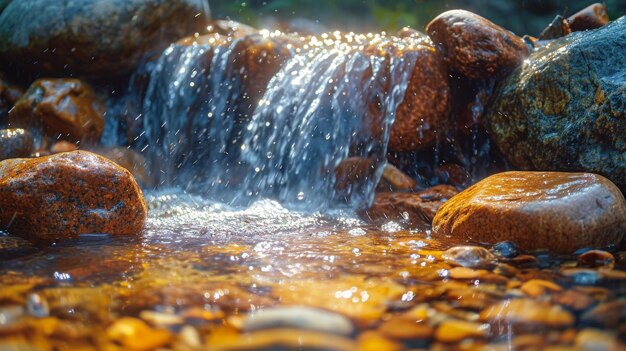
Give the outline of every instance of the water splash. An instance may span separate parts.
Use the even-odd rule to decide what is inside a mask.
[[[165,51],[152,70],[143,103],[143,134],[138,145],[147,155],[161,185],[174,186],[232,204],[248,204],[260,198],[275,198],[288,205],[310,210],[324,209],[339,201],[355,208],[370,202],[386,161],[386,147],[397,108],[402,101],[417,56],[400,38],[353,36],[347,39],[336,34],[335,40],[318,41],[316,37],[293,52],[292,56],[272,78],[252,115],[248,117],[241,101],[247,99],[248,67],[235,64],[240,58],[244,37],[223,45],[175,45]],[[347,191],[336,192],[335,167],[348,156],[359,156],[372,160],[373,173],[370,177],[352,185]]]

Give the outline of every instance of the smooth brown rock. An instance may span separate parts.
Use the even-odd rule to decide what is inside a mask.
[[[402,103],[397,107],[395,120],[390,132],[388,148],[393,152],[406,152],[422,150],[432,146],[438,140],[442,140],[451,124],[449,120],[451,98],[450,88],[448,84],[448,70],[441,56],[435,49],[431,40],[422,33],[417,33],[403,39],[412,46],[417,60],[409,81]]]
[[[55,153],[67,152],[74,151],[78,149],[78,146],[74,143],[62,140],[53,144],[51,148],[50,147],[50,152],[54,154]]]
[[[27,130],[21,129],[4,129],[0,131],[0,161],[7,159],[29,157],[34,148],[34,142],[33,137]]]
[[[11,159],[0,162],[0,225],[12,234],[41,241],[52,241],[58,239],[74,237],[79,234],[106,233],[113,235],[137,235],[142,229],[146,220],[147,208],[142,193],[130,172],[110,161],[93,153],[82,151],[76,151],[31,159]]]
[[[578,257],[578,267],[599,268],[601,267],[611,269],[615,266],[615,257],[610,253],[606,251],[600,250],[591,250],[586,252],[585,252]]]
[[[557,15],[554,19],[542,32],[539,37],[539,40],[549,40],[556,39],[562,37],[571,33],[571,29],[567,20],[563,16]]]
[[[435,333],[435,340],[446,343],[456,343],[469,338],[485,338],[489,333],[489,325],[459,320],[450,319],[450,320],[445,321],[439,325]]]
[[[380,182],[378,188],[387,189],[390,191],[396,190],[399,191],[408,191],[412,190],[417,187],[417,182],[405,173],[396,167],[391,164],[386,164],[383,170],[382,177]]]
[[[93,142],[99,140],[104,127],[104,107],[96,98],[94,92],[85,82],[75,79],[41,79],[34,82],[24,95],[17,102],[14,108],[9,114],[9,125],[15,128],[27,128],[33,130],[37,129],[42,130],[48,137],[65,139],[74,142]]]
[[[623,196],[617,187],[603,176],[587,173],[533,172],[504,172],[489,177],[472,186],[446,202],[439,210],[433,221],[433,228],[436,233],[443,235],[450,235],[474,241],[493,243],[508,240],[515,242],[523,248],[528,250],[543,248],[562,253],[570,253],[582,247],[602,247],[612,244],[618,244],[622,238],[626,227],[626,204]]]
[[[464,10],[450,10],[438,16],[427,25],[426,31],[444,57],[446,62],[458,72],[471,79],[479,79],[490,78],[503,75],[518,66],[528,55],[529,51],[523,40],[503,28],[480,16]]]
[[[505,323],[530,326],[565,327],[573,325],[575,321],[575,317],[569,312],[557,305],[553,305],[544,302],[527,299],[513,299],[503,301],[486,308],[480,314],[480,320],[484,322],[492,324]]]
[[[456,189],[450,186],[444,185],[438,185],[420,192],[412,193],[389,192],[377,193],[375,196],[374,202],[370,208],[360,213],[361,217],[373,222],[380,223],[388,221],[401,221],[413,225],[429,225],[441,205],[446,201],[457,193]]]
[[[605,5],[601,3],[595,3],[574,14],[567,19],[570,27],[572,31],[580,31],[598,28],[608,24],[609,20]]]

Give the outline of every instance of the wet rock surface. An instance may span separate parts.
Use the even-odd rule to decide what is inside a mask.
[[[389,192],[382,192],[375,195],[374,202],[370,208],[361,212],[360,216],[365,219],[377,223],[382,223],[390,221],[399,221],[414,225],[430,225],[437,211],[443,203],[458,193],[454,187],[444,185],[440,185],[415,193]]]
[[[582,247],[602,247],[619,243],[623,236],[626,224],[626,204],[621,193],[613,183],[598,175],[581,173],[537,172],[504,172],[487,178],[462,192],[445,203],[438,212],[433,221],[433,228],[438,234],[450,235],[477,242],[495,242],[509,240],[514,242],[524,249],[533,249],[546,248],[555,252],[571,253]]]
[[[609,23],[609,16],[608,16],[605,4],[601,3],[594,3],[574,14],[567,19],[568,24],[572,31],[582,31],[601,27]]]
[[[41,138],[43,134],[48,137],[56,139],[63,139],[73,142],[79,142],[92,143],[98,141],[104,128],[104,107],[88,84],[80,80],[74,79],[41,79],[34,82],[22,97],[16,102],[15,107],[9,112],[9,125],[14,128],[27,128]],[[43,146],[47,141],[41,140]]]
[[[448,71],[439,53],[434,50],[433,43],[423,34],[417,32],[404,40],[420,42],[415,51],[417,60],[408,84],[403,101],[397,108],[395,120],[390,133],[389,150],[395,152],[405,152],[422,150],[432,146],[436,141],[443,139],[450,125],[449,119],[451,100],[451,95],[447,80]]]
[[[602,174],[618,185],[622,192],[626,191],[626,141],[622,132],[626,127],[626,115],[623,110],[626,105],[626,86],[624,82],[624,66],[622,58],[626,51],[626,18],[620,18],[601,28],[591,31],[576,33],[554,41],[533,53],[522,65],[497,87],[494,99],[485,116],[485,123],[496,145],[515,167],[528,170],[581,171]]]
[[[34,143],[33,136],[27,131],[23,129],[2,129],[0,132],[0,161],[7,159],[29,157],[34,150]]]
[[[12,234],[38,241],[53,241],[59,239],[75,237],[80,234],[105,233],[112,235],[136,235],[142,230],[147,214],[147,208],[141,191],[130,173],[107,159],[88,152],[76,151],[32,159],[11,159],[0,162],[0,221],[3,227]]]
[[[490,78],[503,75],[518,66],[528,56],[529,51],[523,40],[503,28],[476,14],[462,10],[452,10],[439,15],[427,25],[426,30],[447,63],[458,72],[471,79],[479,79]]]
[[[162,49],[173,41],[206,28],[208,12],[208,4],[199,0],[114,0],[68,0],[56,1],[34,0],[11,1],[0,15],[0,55],[3,65],[11,70],[24,69],[31,73],[37,72],[58,75],[71,73],[100,78],[129,74],[136,66],[143,55],[149,51]]]

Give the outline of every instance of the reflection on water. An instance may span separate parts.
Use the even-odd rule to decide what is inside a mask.
[[[143,237],[134,241],[95,234],[40,250],[3,236],[0,244],[0,350],[104,349],[119,350],[179,349],[184,350],[208,348],[222,350],[295,348],[345,350],[393,350],[417,348],[452,349],[462,346],[468,349],[529,349],[553,345],[616,345],[620,337],[624,338],[626,282],[623,254],[615,253],[613,262],[589,252],[579,265],[577,257],[556,257],[544,252],[518,255],[511,244],[501,244],[489,252],[475,248],[446,250],[457,244],[448,239],[406,229],[401,223],[390,223],[378,228],[364,224],[348,213],[337,212],[331,215],[294,213],[271,201],[263,199],[244,209],[213,203],[198,197],[170,191],[148,195],[151,216]]]

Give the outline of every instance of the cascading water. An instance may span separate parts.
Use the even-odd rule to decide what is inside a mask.
[[[241,39],[232,41],[229,45],[206,45],[172,46],[163,53],[151,73],[143,104],[143,125],[145,133],[139,145],[160,177],[160,185],[174,185],[230,203],[247,204],[261,197],[276,198],[289,205],[309,209],[327,208],[330,204],[345,203],[354,208],[370,202],[386,161],[386,147],[397,107],[402,101],[416,58],[401,39],[376,36],[341,36],[337,33],[321,41],[314,38],[293,52],[292,56],[272,78],[252,115],[242,117],[241,100],[245,94],[242,81],[249,72],[233,64],[241,53],[236,48]],[[372,160],[372,176],[350,186],[347,191],[337,192],[335,188],[335,169],[347,156],[358,156]]]

